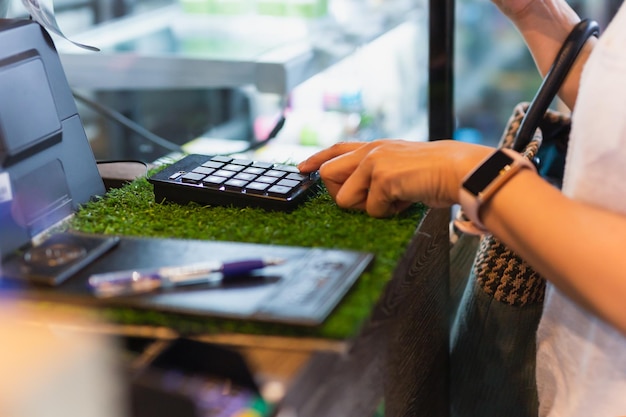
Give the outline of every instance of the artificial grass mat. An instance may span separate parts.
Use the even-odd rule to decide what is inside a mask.
[[[185,335],[204,333],[227,332],[345,339],[354,336],[367,318],[405,250],[425,210],[424,206],[418,205],[390,219],[375,219],[362,212],[348,211],[338,208],[324,189],[309,201],[290,213],[270,212],[255,208],[209,207],[193,203],[186,205],[155,203],[152,185],[143,177],[117,189],[112,189],[104,196],[84,205],[70,222],[68,227],[82,232],[128,236],[214,240],[296,246],[338,248],[375,253],[373,265],[359,279],[343,300],[322,325],[311,327],[238,320],[200,317],[129,308],[107,308],[102,311],[105,318],[117,323],[153,325],[170,327]]]

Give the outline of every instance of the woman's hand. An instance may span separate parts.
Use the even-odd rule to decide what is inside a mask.
[[[459,189],[463,177],[491,152],[491,148],[450,140],[430,142],[412,142],[400,140],[384,139],[366,143],[354,142],[339,143],[312,156],[298,166],[301,171],[306,172],[318,170],[330,194],[341,208],[366,210],[373,217],[386,217],[397,213],[405,209],[414,202],[422,202],[432,207],[446,207],[458,202]]]

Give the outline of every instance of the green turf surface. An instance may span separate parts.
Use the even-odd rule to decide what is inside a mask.
[[[314,328],[246,321],[196,317],[143,310],[123,309],[107,309],[104,316],[112,321],[130,324],[144,324],[169,326],[185,334],[221,332],[307,336],[335,339],[349,338],[355,334],[368,316],[409,242],[425,209],[421,204],[393,218],[375,220],[364,213],[344,210],[337,207],[324,190],[292,213],[272,212],[251,208],[207,207],[193,203],[185,205],[155,203],[151,184],[143,178],[118,189],[113,189],[104,196],[82,207],[70,224],[71,228],[84,232],[147,237],[199,239],[313,247],[341,248],[375,253],[375,260],[371,268],[365,272],[338,307],[322,325]]]

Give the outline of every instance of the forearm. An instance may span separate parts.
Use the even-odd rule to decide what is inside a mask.
[[[545,76],[553,62],[559,49],[570,32],[580,19],[574,10],[563,0],[534,0],[525,8],[514,13],[506,10],[502,10],[516,27],[524,39],[531,53],[541,75]],[[559,92],[559,96],[569,108],[573,109],[577,94],[582,67],[596,40],[590,40],[585,46]]]
[[[529,171],[523,171],[510,180],[485,206],[481,214],[485,225],[538,271],[572,299],[612,324],[626,334],[626,275],[626,256],[622,253],[626,247],[626,217],[566,198],[556,189]]]

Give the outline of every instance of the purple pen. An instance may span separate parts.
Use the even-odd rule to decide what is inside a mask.
[[[231,277],[249,274],[256,270],[270,266],[284,263],[284,259],[266,258],[255,258],[224,262],[213,261],[179,266],[170,266],[151,269],[142,269],[111,272],[91,275],[89,279],[89,285],[97,297],[106,298],[150,292],[159,289],[165,289],[179,286],[206,283],[219,285]]]

